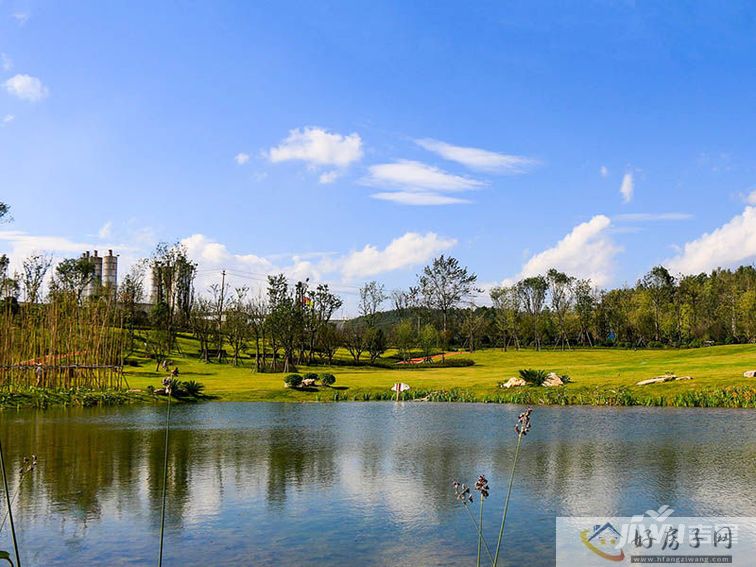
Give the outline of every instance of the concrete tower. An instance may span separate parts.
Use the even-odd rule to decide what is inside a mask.
[[[118,257],[113,255],[112,250],[108,250],[108,255],[102,258],[102,269],[101,284],[107,288],[112,296],[115,296],[117,289],[117,265]]]

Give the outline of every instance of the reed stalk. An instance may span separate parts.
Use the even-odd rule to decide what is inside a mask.
[[[168,468],[169,448],[169,430],[170,420],[171,398],[171,386],[166,386],[168,401],[166,413],[165,435],[164,448],[164,464],[162,494],[161,517],[159,554],[157,566],[162,567],[162,563],[164,546],[164,537],[167,495]]]
[[[16,567],[21,567],[20,557],[16,533],[12,512],[12,504],[9,489],[3,451],[2,447],[2,443],[0,440],[0,467],[2,470],[2,474],[9,524],[12,536],[12,539],[16,561]]]

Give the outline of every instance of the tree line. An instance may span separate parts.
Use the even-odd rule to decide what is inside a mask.
[[[572,348],[578,346],[652,347],[679,346],[756,342],[756,269],[753,265],[677,277],[662,266],[656,266],[631,286],[606,290],[597,287],[590,281],[555,270],[484,290],[478,288],[478,277],[455,258],[443,255],[434,259],[418,273],[414,286],[390,291],[374,280],[359,287],[358,315],[348,320],[333,320],[344,300],[326,284],[311,284],[308,280],[291,282],[282,274],[268,276],[265,288],[254,293],[248,286],[232,287],[223,281],[200,293],[194,288],[198,267],[181,244],[159,244],[151,257],[139,262],[123,277],[114,296],[127,341],[126,354],[143,349],[159,363],[179,348],[178,334],[189,333],[199,342],[199,356],[208,361],[228,358],[236,365],[248,354],[258,371],[289,370],[298,364],[334,363],[338,349],[345,349],[354,364],[376,364],[391,347],[403,361],[418,355],[425,358],[450,349],[504,348]],[[102,287],[96,294],[83,294],[94,279],[94,266],[85,258],[65,259],[53,267],[52,257],[38,253],[23,260],[20,272],[8,274],[9,259],[0,255],[0,295],[5,306],[34,305],[64,294],[80,304],[113,292]],[[146,304],[145,283],[149,272],[151,285],[150,304]],[[47,297],[42,289],[47,280]]]

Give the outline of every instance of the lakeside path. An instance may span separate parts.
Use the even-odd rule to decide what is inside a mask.
[[[756,407],[756,379],[743,377],[744,371],[756,369],[756,345],[734,345],[691,349],[629,350],[595,348],[566,351],[544,350],[540,352],[529,350],[503,352],[499,349],[488,349],[462,355],[474,360],[476,365],[468,367],[433,368],[411,365],[401,369],[346,366],[348,365],[300,367],[299,372],[333,373],[336,377],[335,388],[321,388],[309,392],[283,388],[283,373],[254,373],[252,360],[244,357],[242,366],[202,362],[195,356],[172,356],[172,363],[179,367],[181,380],[195,380],[204,384],[206,393],[221,401],[285,401],[378,400],[391,398],[390,387],[399,380],[413,387],[407,398],[424,397],[430,392],[437,394],[429,399],[440,401],[510,401],[520,403],[574,403],[608,405],[692,405]],[[508,392],[496,386],[524,368],[535,368],[569,375],[573,382],[561,388],[514,388]],[[145,389],[149,384],[158,388],[165,373],[154,371],[154,363],[140,358],[141,366],[128,368],[127,377],[131,388]],[[693,380],[636,387],[638,381],[668,373],[693,377]],[[734,388],[741,401],[733,404],[714,395]],[[182,339],[184,353],[197,353],[194,341]],[[681,396],[689,398],[689,403],[672,403]],[[695,401],[703,396],[710,397],[708,404]],[[342,364],[348,361],[344,352],[338,356]]]

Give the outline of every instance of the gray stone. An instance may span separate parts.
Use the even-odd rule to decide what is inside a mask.
[[[756,378],[756,370],[752,370],[744,372],[743,376],[747,378]]]
[[[549,387],[560,386],[564,384],[564,383],[560,376],[553,372],[548,374],[546,380],[541,384],[545,387]]]
[[[514,387],[523,386],[527,385],[527,382],[521,378],[517,377],[512,377],[505,382],[500,384],[500,388],[509,388]]]

